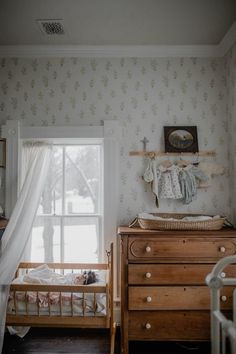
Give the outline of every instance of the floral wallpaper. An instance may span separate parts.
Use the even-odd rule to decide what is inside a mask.
[[[236,196],[236,185],[235,181],[236,177],[236,142],[235,138],[236,132],[236,45],[234,45],[229,52],[226,57],[225,64],[227,71],[227,113],[229,125],[229,134],[228,138],[229,144],[229,173],[230,179],[229,177],[230,191],[230,216],[232,221],[236,224],[236,202],[235,204]]]
[[[197,212],[229,215],[231,203],[229,189],[231,181],[229,174],[231,170],[234,177],[236,166],[232,165],[232,150],[236,151],[232,136],[228,128],[228,119],[235,132],[236,120],[228,111],[235,109],[235,48],[227,58],[100,58],[80,58],[0,59],[0,125],[8,119],[19,119],[23,125],[47,126],[56,125],[99,125],[102,120],[113,119],[118,120],[122,129],[120,141],[119,212],[119,223],[129,223],[140,211],[164,211]],[[181,201],[161,200],[159,210],[155,206],[155,201],[149,185],[145,184],[142,177],[147,162],[145,158],[129,156],[129,151],[142,150],[143,146],[141,141],[145,136],[149,141],[147,150],[164,150],[164,138],[163,129],[164,125],[196,125],[198,129],[199,150],[216,150],[216,157],[207,157],[205,161],[220,163],[225,169],[224,175],[213,178],[211,187],[199,189],[196,200],[186,206]],[[227,144],[229,135],[232,147]],[[199,162],[195,156],[192,162]]]

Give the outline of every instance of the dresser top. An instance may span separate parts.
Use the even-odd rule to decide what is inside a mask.
[[[226,237],[236,237],[236,229],[234,228],[223,228],[220,230],[206,230],[202,231],[196,230],[197,231],[176,230],[168,230],[164,231],[156,230],[147,230],[137,227],[119,226],[118,229],[118,235],[150,235],[165,236],[169,235],[182,236],[200,236],[205,237],[210,235],[212,236],[221,237],[225,236]]]

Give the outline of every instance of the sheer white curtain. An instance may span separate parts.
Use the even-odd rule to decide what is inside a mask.
[[[14,274],[21,259],[28,240],[30,235],[34,219],[38,206],[43,187],[46,180],[52,154],[52,149],[50,144],[43,142],[27,142],[23,144],[22,153],[22,158],[23,184],[17,201],[2,239],[0,258],[0,353],[2,349],[5,327],[5,318],[10,284],[14,276]]]

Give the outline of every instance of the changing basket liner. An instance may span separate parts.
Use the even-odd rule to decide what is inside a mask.
[[[133,220],[129,226],[132,227],[138,226],[143,229],[158,230],[212,230],[218,230],[222,228],[226,222],[226,218],[222,216],[213,216],[198,214],[169,213],[152,213],[150,214],[141,214]]]

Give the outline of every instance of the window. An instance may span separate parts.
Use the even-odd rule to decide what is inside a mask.
[[[54,205],[54,195],[51,199],[51,212],[43,214],[39,211],[35,221],[35,225],[41,233],[41,236],[33,239],[34,245],[30,247],[41,262],[45,257],[42,239],[44,238],[43,229],[44,223],[51,218],[51,224],[54,230],[53,238],[44,240],[47,253],[52,253],[52,241],[55,245],[53,246],[55,261],[64,255],[64,260],[68,255],[69,251],[64,241],[64,246],[59,243],[63,240],[67,240],[72,237],[71,229],[75,230],[76,226],[72,224],[68,225],[69,220],[78,222],[77,231],[80,227],[80,232],[76,233],[76,241],[82,240],[75,248],[76,258],[80,253],[84,255],[83,249],[84,229],[90,225],[96,226],[98,247],[93,248],[95,253],[91,252],[92,256],[96,258],[98,262],[107,260],[106,252],[110,247],[112,241],[115,246],[115,271],[114,292],[118,297],[119,279],[119,264],[116,270],[119,256],[116,261],[116,243],[119,242],[116,237],[117,229],[117,221],[119,210],[119,191],[118,187],[119,183],[119,138],[121,133],[118,121],[106,119],[98,126],[31,126],[23,126],[18,120],[7,120],[6,125],[2,126],[2,137],[6,138],[6,148],[7,152],[6,161],[6,199],[5,206],[6,218],[10,217],[18,196],[20,189],[21,182],[19,177],[21,176],[21,143],[25,140],[44,140],[52,142],[55,146],[69,146],[69,144],[80,145],[98,145],[100,150],[101,167],[100,174],[100,199],[97,204],[97,211],[95,208],[93,213],[73,213],[79,211],[72,207],[72,213],[65,213],[71,210],[71,206],[64,206],[65,215],[59,213],[56,209],[56,201],[57,196],[55,193],[55,209],[57,214],[53,215]],[[91,177],[85,176],[91,179],[91,186],[94,182]],[[50,241],[48,247],[45,243]],[[29,256],[23,260],[29,260]],[[93,243],[88,242],[89,246]]]
[[[89,144],[84,143],[72,144],[54,145],[53,150],[53,159],[45,187],[42,195],[32,231],[31,244],[31,260],[42,262],[99,262],[102,258],[103,236],[102,238],[103,212],[103,145],[96,143],[92,144],[90,140]]]

